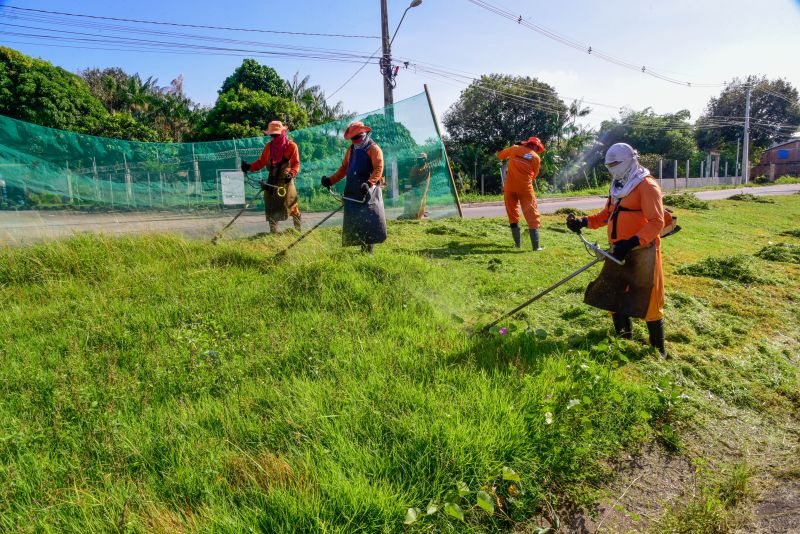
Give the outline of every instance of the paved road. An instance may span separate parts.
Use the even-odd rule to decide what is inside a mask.
[[[717,200],[724,199],[739,193],[750,193],[754,195],[790,195],[800,191],[800,184],[792,184],[757,187],[713,190],[694,192],[702,200]],[[561,208],[568,207],[580,209],[586,211],[602,208],[605,202],[605,197],[596,196],[592,197],[554,198],[545,198],[538,201],[540,212],[544,214],[553,213]],[[501,201],[488,204],[478,204],[468,205],[464,211],[464,216],[469,218],[492,217],[500,217],[505,216],[505,210]]]
[[[124,234],[154,232],[179,233],[188,237],[208,239],[231,219],[235,211],[212,215],[198,215],[163,212],[141,213],[107,213],[97,214],[61,211],[32,211],[18,212],[0,211],[0,245],[16,245],[88,232],[99,232],[113,234]],[[713,190],[698,192],[697,196],[705,200],[721,199],[743,192],[759,195],[788,195],[800,191],[800,184],[738,189]],[[584,197],[541,199],[539,205],[542,213],[552,213],[562,207],[572,207],[588,211],[603,207],[604,197]],[[225,236],[232,237],[252,235],[265,230],[264,215],[256,212],[243,215]],[[464,215],[469,218],[492,217],[503,217],[505,213],[502,203],[464,205]],[[321,219],[325,214],[307,214],[304,220],[307,228]],[[329,220],[329,224],[340,224],[341,217],[337,215]],[[389,210],[388,216],[397,216],[400,210]],[[445,216],[452,212],[434,213],[433,216]]]

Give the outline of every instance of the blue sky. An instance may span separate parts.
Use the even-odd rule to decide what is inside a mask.
[[[800,3],[796,0],[673,0],[669,1],[577,0],[550,2],[491,0],[497,4],[544,27],[630,62],[647,66],[676,77],[697,82],[720,82],[751,73],[787,78],[800,89]],[[640,109],[651,105],[658,113],[689,109],[695,118],[719,88],[692,88],[680,87],[598,59],[555,42],[463,0],[424,0],[422,5],[409,12],[393,46],[395,55],[476,74],[493,72],[530,75],[553,85],[563,97],[580,97],[594,102]],[[94,0],[0,0],[0,4],[79,13],[202,24],[311,32],[379,35],[379,0],[299,0],[279,2],[271,0],[243,0],[235,2],[196,0],[113,2]],[[73,49],[51,44],[20,44],[25,38],[4,35],[0,42],[73,71],[80,68],[118,66],[128,71],[157,77],[163,85],[183,73],[187,93],[202,104],[212,104],[223,79],[241,62],[242,57],[185,55]],[[359,64],[290,59],[260,59],[288,78],[296,71],[309,75],[330,94],[358,68]],[[381,44],[378,39],[350,39],[252,34],[181,29],[185,32],[287,44],[351,50],[370,54]],[[376,66],[368,66],[336,96],[349,110],[363,112],[382,106],[382,84]],[[419,93],[427,81],[440,115],[455,101],[464,85],[441,81],[424,74],[401,70],[395,95],[396,100]],[[389,0],[392,31],[407,5],[407,0]],[[616,109],[590,105],[594,110],[589,123],[616,115]]]

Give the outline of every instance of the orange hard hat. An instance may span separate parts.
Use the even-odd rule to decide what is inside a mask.
[[[367,126],[361,121],[357,121],[350,124],[347,128],[344,134],[344,139],[349,140],[353,137],[362,133],[367,133],[371,132],[371,128]]]
[[[289,129],[284,124],[280,121],[271,121],[268,126],[266,133],[268,135],[280,134]]]
[[[528,145],[532,148],[538,153],[544,152],[545,148],[543,144],[539,138],[534,136],[530,136],[527,140],[523,141],[523,144]]]

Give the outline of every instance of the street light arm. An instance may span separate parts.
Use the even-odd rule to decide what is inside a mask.
[[[390,48],[392,44],[407,13],[412,6],[408,6],[405,10],[398,25],[395,30],[390,41],[389,46]]]

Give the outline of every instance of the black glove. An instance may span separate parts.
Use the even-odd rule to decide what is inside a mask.
[[[259,180],[259,182],[258,182],[260,185],[262,190],[266,191],[267,190],[269,186],[267,182],[263,180]]]
[[[242,172],[246,173],[249,172],[251,165],[251,164],[245,161],[242,161],[240,168]]]
[[[582,228],[588,227],[588,217],[576,218],[574,214],[570,213],[567,217],[566,222],[567,227],[572,231],[576,233],[580,232]]]
[[[621,261],[624,260],[628,253],[640,244],[639,239],[636,235],[631,238],[614,243],[613,248],[612,255],[617,259]]]
[[[363,182],[361,186],[361,191],[364,196],[368,195],[370,191],[370,183],[368,182]]]
[[[289,172],[287,172],[284,178],[285,183],[289,184],[288,183],[293,179],[293,175]]]
[[[330,188],[332,185],[331,179],[327,176],[323,176],[321,179],[321,185],[326,188]]]

